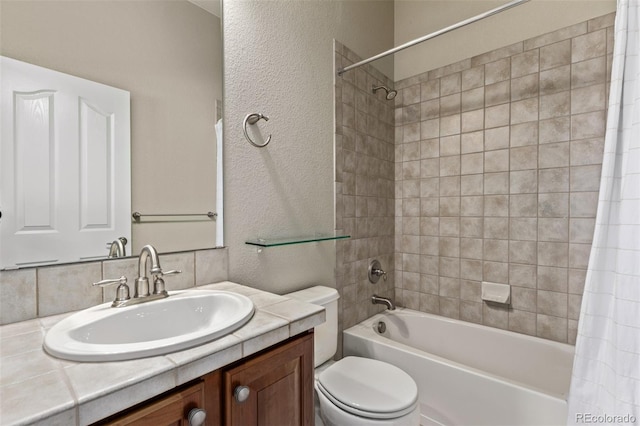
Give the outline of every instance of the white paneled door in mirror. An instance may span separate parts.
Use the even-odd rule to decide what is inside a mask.
[[[130,146],[130,92],[0,56],[1,74],[0,212],[0,269],[63,262],[70,262],[105,257],[109,250],[108,244],[120,237],[131,239]]]

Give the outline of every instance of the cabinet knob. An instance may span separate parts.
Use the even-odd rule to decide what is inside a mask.
[[[235,400],[239,403],[243,403],[244,402],[249,398],[250,392],[250,388],[246,386],[237,386],[234,391],[234,396]]]
[[[188,422],[189,426],[203,426],[205,423],[206,415],[206,411],[203,409],[197,408],[193,408],[188,414]]]

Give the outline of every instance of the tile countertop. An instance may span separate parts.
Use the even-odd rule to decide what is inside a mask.
[[[0,326],[0,425],[22,425],[31,424],[54,425],[86,425],[92,423],[259,351],[314,327],[325,320],[325,308],[226,281],[195,288],[200,289],[227,290],[245,295],[252,300],[256,308],[254,316],[246,325],[229,335],[197,347],[164,355],[127,361],[85,363],[62,360],[48,355],[42,348],[43,339],[47,330],[70,313]]]

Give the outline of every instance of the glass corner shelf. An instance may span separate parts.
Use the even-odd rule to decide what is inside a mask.
[[[298,244],[317,242],[336,240],[346,239],[350,238],[350,235],[332,234],[321,234],[313,236],[294,237],[286,238],[258,238],[246,241],[245,244],[266,248],[267,247],[273,247]]]

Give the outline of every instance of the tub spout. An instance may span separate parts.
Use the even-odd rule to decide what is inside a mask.
[[[386,305],[387,309],[390,310],[394,310],[397,308],[396,307],[392,300],[388,298],[380,297],[376,295],[373,295],[371,299],[373,305],[374,304],[382,304]]]

